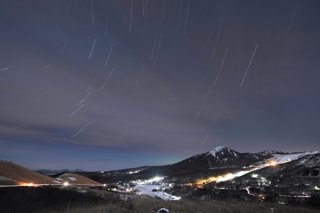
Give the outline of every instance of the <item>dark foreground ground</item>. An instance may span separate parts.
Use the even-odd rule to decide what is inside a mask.
[[[19,213],[56,212],[83,213],[88,212],[111,213],[151,213],[163,207],[169,209],[171,213],[212,213],[264,213],[315,213],[320,211],[319,209],[294,206],[286,206],[269,203],[246,202],[232,201],[203,201],[193,200],[171,201],[164,201],[148,197],[138,196],[120,197],[119,195],[106,192],[98,193],[93,190],[85,193],[81,193],[74,191],[76,189],[63,189],[46,187],[44,188],[4,188],[0,189],[0,213]]]

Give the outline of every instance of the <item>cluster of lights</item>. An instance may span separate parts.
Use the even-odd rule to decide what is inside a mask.
[[[17,184],[21,186],[33,187],[37,187],[38,185],[31,182],[22,182],[20,183]]]
[[[31,182],[19,182],[18,185],[20,186],[31,187],[35,187],[48,185],[50,184],[38,184]],[[70,184],[70,183],[66,181],[61,184],[61,185],[65,187],[69,186]],[[59,183],[58,185],[60,185]]]
[[[232,174],[233,173],[224,174],[226,175],[216,176],[210,177],[206,179],[200,179],[196,181],[196,185],[201,185],[204,183],[214,182],[218,183],[219,182],[223,182],[228,181],[233,179],[244,175],[257,170],[260,169],[271,166],[272,167],[276,167],[278,164],[278,162],[274,160],[271,160],[261,166],[253,168],[254,169],[249,170],[245,170],[237,172]],[[257,174],[252,174],[251,177],[255,178],[259,178]]]
[[[138,170],[134,171],[129,171],[128,174],[135,174],[140,172],[142,170]]]
[[[230,180],[235,178],[236,177],[235,174],[229,173],[228,174],[219,176],[216,176],[210,177],[206,179],[201,179],[196,182],[197,185],[200,185],[204,183],[215,182],[222,182]]]
[[[134,181],[132,181],[136,184],[148,184],[156,182],[158,182],[164,179],[164,177],[156,176],[154,177],[146,180],[140,181],[142,180]]]
[[[273,160],[270,161],[265,165],[268,166],[274,167],[278,165],[278,162]]]
[[[258,178],[260,176],[257,174],[252,174],[251,177],[254,178]]]
[[[210,178],[205,179],[201,179],[196,182],[197,185],[200,185],[204,183],[214,182],[218,183],[219,182],[223,182],[231,180],[235,178],[240,177],[253,171],[255,170],[249,170],[247,171],[241,171],[231,174],[233,173],[228,173],[224,175],[218,176],[208,177]]]

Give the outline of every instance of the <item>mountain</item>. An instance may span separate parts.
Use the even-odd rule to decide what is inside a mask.
[[[270,156],[270,157],[275,154],[287,154],[289,153],[285,153],[281,151],[271,150],[266,150],[264,151],[256,153],[259,155]]]
[[[65,173],[56,177],[55,180],[56,183],[60,183],[69,182],[71,184],[76,184],[95,185],[101,185],[101,184],[93,180],[83,176],[77,174],[71,173]]]
[[[258,188],[267,192],[277,191],[277,193],[290,195],[294,194],[307,197],[312,195],[319,194],[320,174],[320,152],[316,151],[311,152],[305,152],[281,154],[274,154],[271,158],[252,166],[251,169],[255,167],[260,169],[254,169],[252,172],[246,173],[229,181],[218,183],[219,187],[226,188],[234,188],[232,187],[242,188],[251,187]],[[272,164],[267,162],[275,162]]]
[[[15,185],[17,184],[22,185],[45,184],[59,184],[63,185],[66,181],[70,184],[79,185],[101,185],[101,184],[87,177],[82,176],[78,174],[70,173],[62,173],[54,177],[50,177],[46,175],[36,172],[11,162],[0,160],[0,185]],[[83,170],[78,170],[81,171]]]
[[[280,154],[275,154],[271,159],[272,161],[277,162],[276,166],[266,167],[260,170],[253,172],[259,176],[262,176],[268,179],[280,179],[288,181],[288,180],[292,181],[297,178],[305,178],[309,177],[309,178],[313,179],[317,178],[317,181],[319,181],[320,175],[320,152],[316,151],[312,151],[314,152],[309,152],[295,153],[279,155]]]
[[[208,152],[193,156],[189,158],[174,164],[162,167],[164,171],[162,175],[171,175],[182,174],[180,175],[198,172],[206,172],[211,170],[232,169],[240,168],[257,162],[262,160],[266,158],[265,156],[249,153],[241,153],[233,150],[227,147],[220,146]]]
[[[26,168],[18,165],[11,162],[0,160],[0,184],[6,184],[4,185],[13,184],[25,184],[29,183],[40,184],[53,183],[54,179]]]
[[[59,174],[66,173],[70,173],[83,172],[83,170],[79,169],[72,170],[68,169],[55,170],[45,169],[41,169],[36,171],[38,172],[49,176],[53,176]]]
[[[302,152],[286,153],[279,151],[266,151],[254,153],[242,153],[223,146],[219,146],[208,152],[196,155],[176,163],[168,165],[158,166],[145,166],[120,170],[89,172],[79,171],[75,173],[68,172],[54,175],[51,177],[41,174],[7,161],[0,161],[0,184],[41,183],[49,183],[62,184],[67,181],[71,184],[84,184],[115,183],[121,181],[125,182],[135,180],[151,179],[157,176],[165,177],[166,181],[178,183],[204,183],[215,182],[217,183],[230,181],[237,184],[241,184],[251,182],[253,186],[255,183],[263,184],[273,184],[278,185],[291,183],[294,184],[308,183],[312,186],[320,182],[320,151]]]
[[[201,177],[210,176],[223,175],[227,173],[231,173],[241,171],[245,168],[254,165],[258,165],[265,162],[266,160],[278,155],[279,159],[282,160],[281,156],[285,156],[285,153],[278,151],[266,151],[255,153],[242,153],[223,146],[219,146],[208,152],[196,155],[176,163],[162,166],[149,166],[104,172],[81,172],[79,173],[100,182],[116,182],[120,180],[124,181],[148,178],[155,176],[165,176],[171,178],[178,178],[184,181],[194,180]]]

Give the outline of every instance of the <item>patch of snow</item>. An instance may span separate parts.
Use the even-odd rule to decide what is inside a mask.
[[[224,146],[219,146],[209,152],[212,156],[216,157],[216,154],[222,151],[222,150],[228,148]]]
[[[300,158],[305,156],[310,155],[320,154],[320,152],[318,151],[310,151],[308,152],[304,152],[300,157]]]
[[[296,160],[305,156],[317,154],[319,154],[319,151],[311,151],[309,152],[305,152],[290,154],[274,154],[272,159],[271,157],[271,159],[275,161],[279,164],[286,163],[291,161]]]
[[[78,180],[74,177],[68,177],[69,180],[73,181],[77,181]]]
[[[182,198],[177,196],[171,195],[165,192],[159,191],[159,186],[155,185],[141,184],[139,184],[135,186],[134,189],[138,190],[140,194],[147,195],[151,197],[159,198],[163,200],[179,200]]]
[[[259,162],[246,167],[244,167],[244,170],[233,173],[229,173],[225,175],[214,177],[209,177],[207,181],[211,182],[215,181],[216,182],[223,182],[231,180],[235,178],[240,177],[249,173],[268,167],[273,166],[277,166],[278,164],[282,164],[287,163],[294,160],[297,160],[303,157],[311,155],[316,155],[320,154],[320,152],[318,151],[313,151],[311,152],[304,152],[288,154],[275,154],[270,158],[266,160],[262,161]]]

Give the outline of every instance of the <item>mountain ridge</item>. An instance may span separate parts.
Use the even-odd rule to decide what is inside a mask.
[[[305,154],[315,154],[319,153],[318,151],[306,152],[299,152],[287,153],[280,151],[267,150],[255,153],[245,153],[234,151],[234,150],[224,146],[218,146],[212,150],[204,153],[198,154],[172,164],[157,166],[147,166],[123,169],[121,170],[117,170],[93,172],[81,172],[80,174],[87,176],[99,182],[115,182],[119,180],[129,181],[135,179],[142,179],[157,176],[165,176],[169,178],[175,178],[187,180],[190,179],[195,179],[207,176],[216,176],[223,175],[227,173],[236,173],[243,170],[244,168],[249,169],[256,167],[259,169],[273,165],[286,163],[297,159]]]

